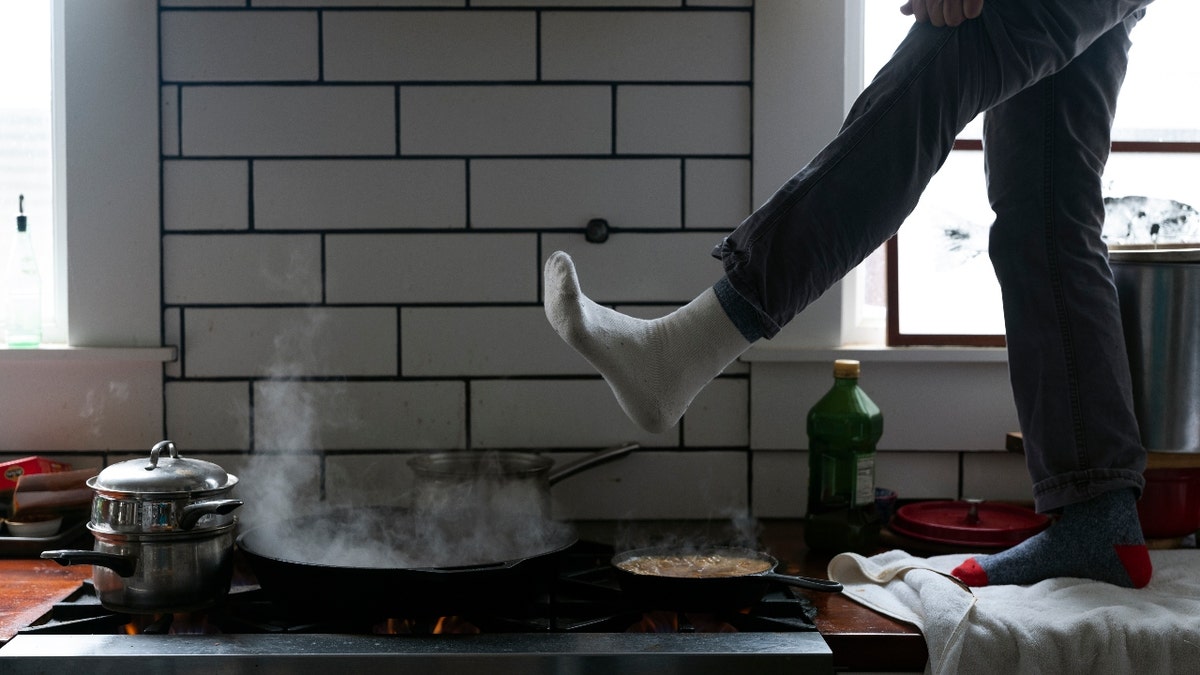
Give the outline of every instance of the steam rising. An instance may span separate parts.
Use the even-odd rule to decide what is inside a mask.
[[[718,514],[712,520],[692,522],[689,527],[674,523],[663,529],[653,523],[622,522],[615,533],[614,546],[618,553],[637,549],[652,548],[668,549],[680,553],[696,552],[715,547],[732,547],[758,550],[761,532],[761,523],[743,510]]]
[[[345,383],[307,382],[303,375],[316,371],[310,364],[320,363],[321,332],[329,328],[322,312],[314,310],[310,323],[287,331],[274,341],[279,362],[269,369],[270,379],[254,386],[255,451],[241,478],[246,501],[242,522],[249,526],[246,543],[256,553],[296,563],[374,568],[459,567],[517,560],[567,547],[575,539],[571,527],[551,520],[541,477],[507,476],[498,463],[480,465],[481,471],[473,475],[418,479],[417,489],[400,497],[401,506],[361,506],[333,508],[322,499],[322,485],[320,429],[355,418],[354,411],[346,409]]]
[[[254,389],[255,451],[241,477],[246,496],[241,518],[246,525],[258,525],[290,519],[319,506],[321,479],[320,447],[317,421],[323,413],[321,403],[300,378],[313,370],[310,365],[318,362],[316,346],[328,322],[325,314],[316,311],[308,313],[306,322],[285,330],[274,341],[276,359],[267,369],[269,380],[256,384]]]
[[[527,481],[483,477],[450,484],[431,482],[416,489],[412,507],[359,507],[345,508],[291,521],[276,540],[262,544],[273,557],[293,562],[363,568],[417,568],[474,566],[521,559],[562,549],[574,541],[573,530],[564,524],[548,520],[537,507],[539,495],[536,485]],[[256,546],[265,540],[255,539]]]

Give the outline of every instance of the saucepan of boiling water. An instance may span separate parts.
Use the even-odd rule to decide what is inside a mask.
[[[777,559],[765,553],[740,547],[652,547],[621,552],[612,558],[622,590],[646,605],[662,609],[699,610],[748,607],[761,599],[772,582],[818,591],[837,592],[842,590],[841,584],[835,581],[776,573]]]
[[[629,443],[588,454],[577,460],[558,467],[548,456],[530,453],[502,451],[475,452],[471,451],[442,452],[417,455],[408,461],[416,479],[414,501],[431,513],[453,520],[461,520],[463,508],[472,509],[483,503],[488,513],[516,519],[549,520],[551,516],[550,487],[556,483],[580,472],[624,457],[640,446],[635,443]]]

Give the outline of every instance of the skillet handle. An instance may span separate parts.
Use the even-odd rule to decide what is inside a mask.
[[[525,558],[505,561],[472,565],[453,566],[432,568],[429,570],[441,573],[472,572],[477,572],[503,570],[509,569],[525,561]]]
[[[787,585],[812,590],[826,592],[839,592],[843,590],[842,584],[832,580],[781,574],[772,572],[761,575],[763,578]]]

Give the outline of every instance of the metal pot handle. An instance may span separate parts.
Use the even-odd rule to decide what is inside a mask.
[[[244,502],[239,499],[225,499],[221,500],[212,500],[192,503],[184,507],[181,511],[181,516],[179,520],[179,527],[183,530],[191,530],[204,515],[212,514],[225,515],[242,506]]]
[[[788,585],[817,591],[832,592],[839,592],[843,590],[842,584],[837,581],[769,572],[760,576],[765,579]]]
[[[525,561],[524,557],[511,560],[488,563],[469,565],[454,566],[430,568],[417,568],[439,573],[467,573],[504,570],[510,569]]]
[[[43,559],[51,559],[63,566],[82,564],[98,565],[110,569],[121,577],[130,577],[136,572],[138,557],[131,555],[124,555],[86,550],[50,550],[44,551],[39,555]]]
[[[584,470],[622,457],[639,448],[641,444],[635,443],[628,443],[623,445],[595,452],[551,471],[547,478],[550,485]]]

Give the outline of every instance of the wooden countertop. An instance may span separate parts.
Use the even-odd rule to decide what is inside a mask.
[[[925,638],[915,626],[892,619],[838,594],[804,591],[817,610],[816,625],[832,651],[835,668],[863,671],[924,671],[928,656]],[[763,522],[761,539],[765,548],[782,563],[783,572],[825,578],[830,555],[809,551],[804,544],[802,522],[794,520],[769,520]]]
[[[45,614],[54,603],[63,600],[78,589],[84,579],[91,578],[92,566],[63,567],[53,561],[36,559],[0,559],[0,618],[0,644],[7,642],[15,635],[18,629],[28,625]]]

